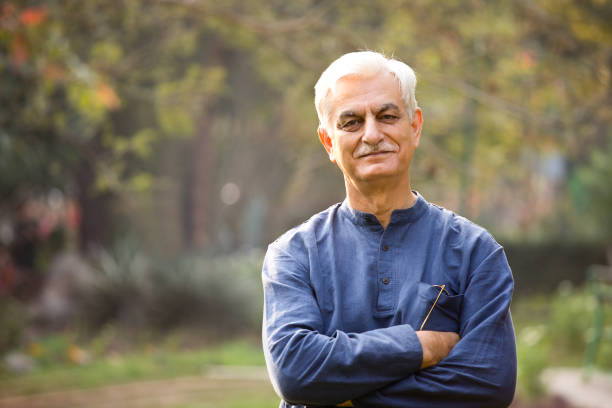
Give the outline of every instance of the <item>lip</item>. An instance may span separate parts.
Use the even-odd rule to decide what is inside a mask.
[[[377,157],[392,153],[395,153],[392,151],[378,151],[380,152],[375,152],[369,153],[365,155],[359,156],[358,158]]]

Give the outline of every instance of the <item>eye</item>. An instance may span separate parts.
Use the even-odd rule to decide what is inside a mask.
[[[357,130],[360,126],[362,121],[360,119],[356,118],[355,119],[351,119],[341,124],[340,124],[339,128],[340,128],[345,131],[349,131],[348,132]]]
[[[397,120],[399,117],[397,115],[391,114],[383,114],[385,115],[381,115],[380,118],[382,121],[391,122]]]

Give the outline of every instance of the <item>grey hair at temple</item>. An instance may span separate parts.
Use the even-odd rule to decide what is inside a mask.
[[[337,81],[345,76],[352,75],[374,76],[383,72],[387,72],[393,74],[397,80],[404,101],[411,121],[414,113],[418,106],[415,96],[416,76],[412,68],[406,64],[398,60],[385,57],[383,54],[371,51],[359,51],[345,54],[334,61],[329,66],[322,74],[315,86],[315,105],[319,119],[320,125],[324,126],[327,122],[329,111],[329,107],[325,104],[328,97],[332,92]]]

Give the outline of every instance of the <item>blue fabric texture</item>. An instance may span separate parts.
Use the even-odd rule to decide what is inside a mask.
[[[331,207],[283,235],[269,246],[263,266],[264,306],[263,345],[269,374],[276,391],[283,398],[279,407],[332,406],[350,399],[356,407],[507,407],[513,398],[516,381],[516,353],[514,333],[509,310],[513,288],[513,278],[502,248],[486,230],[449,211],[429,203],[418,193],[417,201],[411,208],[393,211],[389,225],[385,229],[373,215],[353,210],[346,201]],[[420,371],[422,349],[416,333],[441,290],[435,285],[445,285],[447,292],[441,294],[423,330],[455,331],[462,337],[446,359],[434,366]]]

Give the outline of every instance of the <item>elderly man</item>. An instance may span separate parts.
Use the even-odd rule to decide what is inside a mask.
[[[516,357],[514,333],[509,310],[514,282],[502,247],[482,228],[449,211],[427,202],[410,184],[410,164],[420,140],[423,118],[414,96],[416,77],[408,65],[373,52],[356,52],[343,55],[326,69],[315,86],[315,103],[320,122],[318,135],[331,161],[337,164],[344,176],[347,198],[289,231],[270,245],[262,268],[265,299],[263,342],[268,370],[275,389],[282,398],[281,406],[425,407],[502,407],[511,404],[516,382]]]

